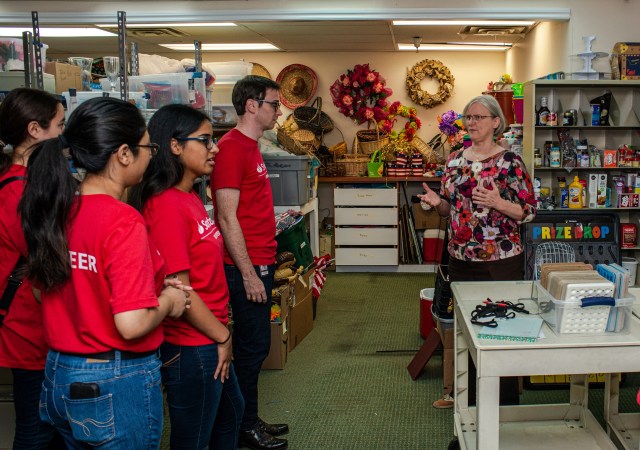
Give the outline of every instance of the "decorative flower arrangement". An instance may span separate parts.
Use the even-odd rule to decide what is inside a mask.
[[[449,144],[451,152],[457,150],[463,147],[464,138],[466,131],[463,124],[461,115],[452,110],[449,110],[437,118],[439,124],[438,127],[442,135],[446,136],[447,141]]]
[[[388,113],[384,109],[387,105],[386,98],[392,94],[392,90],[386,87],[386,81],[378,72],[371,69],[368,64],[358,64],[337,79],[330,88],[333,103],[343,115],[352,119],[359,124],[371,121],[377,122],[387,117]]]
[[[387,133],[392,141],[400,139],[409,142],[411,142],[417,130],[421,128],[421,121],[417,116],[417,112],[416,108],[409,107],[401,105],[397,100],[384,110],[389,114],[383,119],[378,122],[379,130]],[[409,119],[400,132],[393,131],[393,126],[397,120],[395,116],[399,116]]]

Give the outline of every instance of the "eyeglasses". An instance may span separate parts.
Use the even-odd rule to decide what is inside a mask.
[[[135,146],[137,147],[141,147],[148,148],[152,157],[154,157],[157,155],[159,148],[159,144],[153,143],[149,143],[151,144],[140,144]]]
[[[202,136],[200,137],[174,138],[178,141],[198,141],[204,144],[207,150],[211,150],[215,144],[216,146],[217,144],[217,139],[210,137],[206,137]]]
[[[256,99],[256,100],[259,104],[266,103],[270,104],[274,109],[274,111],[277,111],[281,106],[281,104],[279,100],[269,101]]]
[[[483,119],[491,117],[495,117],[494,116],[488,115],[467,115],[462,117],[468,122],[472,121],[477,122]]]

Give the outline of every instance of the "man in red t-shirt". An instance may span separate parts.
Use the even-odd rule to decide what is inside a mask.
[[[272,129],[280,115],[279,85],[268,78],[257,76],[247,76],[236,83],[231,97],[238,116],[238,124],[219,141],[219,149],[211,179],[216,222],[221,230],[225,241],[225,273],[230,293],[230,302],[234,321],[233,340],[234,367],[246,405],[240,432],[239,445],[259,450],[268,449],[285,449],[288,444],[286,439],[274,437],[289,432],[286,424],[267,424],[258,417],[258,377],[262,363],[269,353],[271,293],[275,268],[276,243],[275,238],[275,220],[272,194],[266,168],[257,144],[264,131]]]

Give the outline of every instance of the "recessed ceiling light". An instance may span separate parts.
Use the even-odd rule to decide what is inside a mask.
[[[418,49],[420,51],[505,51],[511,48],[511,44],[504,43],[494,44],[458,44],[453,43],[449,44],[421,44]],[[405,51],[415,51],[416,49],[415,44],[398,44],[398,50]]]
[[[401,26],[459,26],[464,26],[468,25],[481,26],[532,26],[536,21],[530,21],[514,20],[510,21],[506,20],[394,20],[392,25]]]
[[[210,22],[196,23],[198,22],[186,23],[177,22],[175,23],[126,23],[127,27],[138,28],[150,28],[173,27],[233,27],[238,26],[234,23],[230,22]],[[111,24],[95,24],[99,27],[110,28],[114,28],[118,26],[115,22]]]
[[[40,36],[44,38],[55,37],[116,37],[116,34],[96,28],[82,27],[75,28],[65,27],[63,28],[43,27],[39,29]],[[0,27],[0,35],[10,37],[21,37],[23,32],[28,31],[33,33],[33,29],[28,27]]]
[[[230,44],[203,43],[201,46],[201,50],[206,51],[239,51],[244,50],[249,51],[253,50],[257,51],[272,50],[278,50],[280,49],[271,44],[265,43],[228,43]],[[194,44],[158,44],[164,47],[174,50],[181,51],[194,51]]]

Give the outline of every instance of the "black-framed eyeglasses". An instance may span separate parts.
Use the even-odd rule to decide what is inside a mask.
[[[178,138],[174,138],[178,141],[198,141],[204,144],[207,150],[211,150],[215,144],[216,146],[217,144],[217,140],[216,138],[208,137],[200,136],[202,137],[194,137]]]
[[[462,117],[468,122],[472,121],[477,122],[483,119],[493,117],[495,116],[487,115],[467,115]]]
[[[137,147],[141,147],[148,148],[152,157],[154,157],[157,155],[159,148],[159,144],[154,143],[151,143],[147,144],[139,144],[135,146]]]
[[[271,105],[274,109],[274,111],[276,111],[281,107],[281,103],[279,100],[269,101],[263,99],[263,100],[256,99],[256,100],[259,104],[266,103]]]

